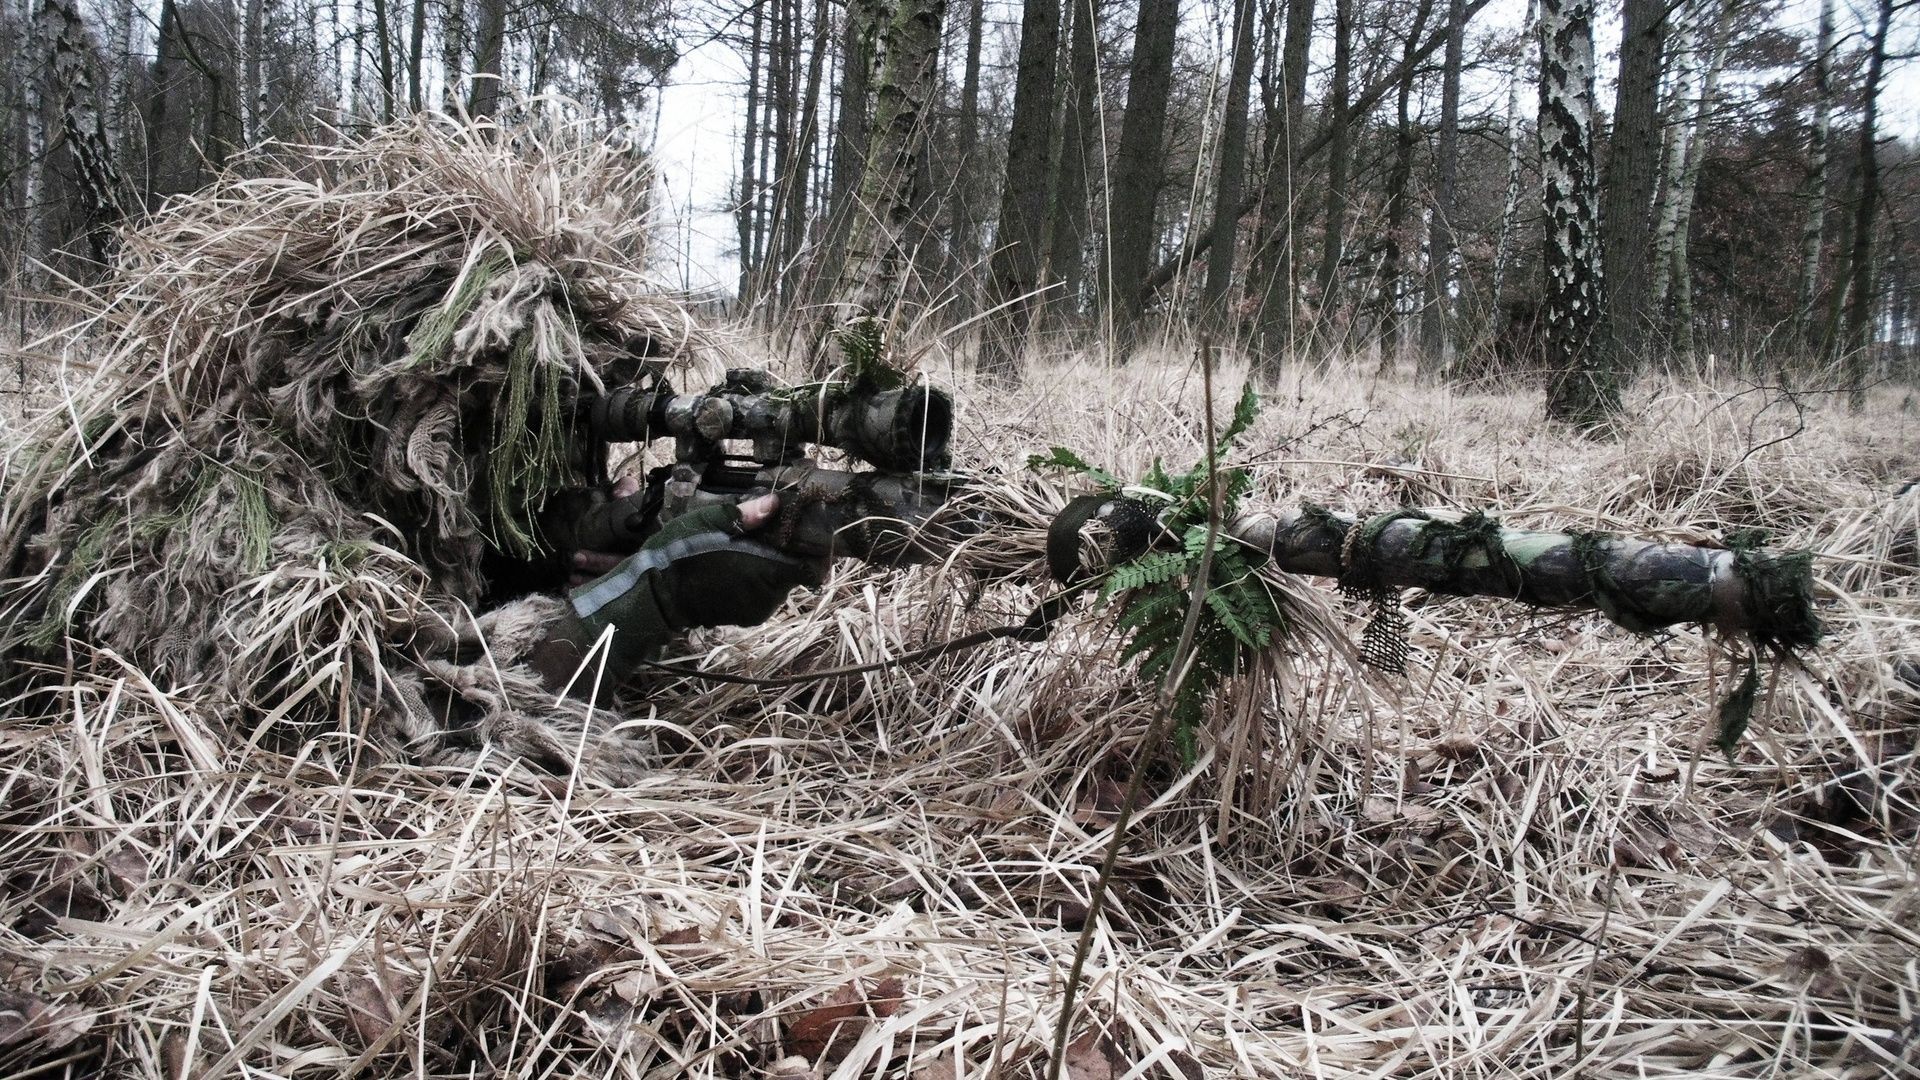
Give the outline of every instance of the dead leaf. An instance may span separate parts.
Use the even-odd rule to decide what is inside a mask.
[[[1116,1055],[1108,1040],[1098,1033],[1090,1032],[1069,1044],[1065,1053],[1065,1074],[1072,1080],[1112,1080],[1116,1072]]]
[[[1072,818],[1077,824],[1103,829],[1113,825],[1125,800],[1126,786],[1112,779],[1098,779],[1081,795]]]
[[[951,1062],[945,1059],[939,1059],[914,1069],[911,1075],[911,1080],[958,1080],[958,1074]]]
[[[376,980],[366,976],[341,976],[338,980],[342,988],[342,996],[347,1005],[346,1015],[364,1046],[371,1046],[393,1028],[394,1016],[388,994]]]
[[[124,898],[150,880],[151,868],[147,859],[125,846],[119,846],[105,856],[103,860],[111,882],[117,887],[117,892]]]
[[[697,944],[702,941],[701,929],[697,926],[689,926],[663,932],[655,939],[654,944],[661,946],[679,946]]]
[[[881,1018],[891,1017],[898,1012],[904,1000],[904,983],[898,976],[890,976],[881,980],[868,996],[868,1004],[874,1016]]]
[[[864,996],[856,979],[838,988],[820,1004],[803,1010],[787,1020],[787,1045],[790,1050],[811,1060],[818,1060],[836,1042],[843,1046],[857,1036],[866,1023]]]
[[[652,999],[658,992],[662,984],[658,976],[649,970],[637,967],[620,974],[608,983],[608,988],[622,999],[630,1003],[639,1004]]]
[[[96,1016],[91,1010],[75,1005],[51,1004],[36,996],[0,988],[0,1048],[33,1046],[41,1053],[52,1053],[67,1047],[87,1033],[96,1021]]]

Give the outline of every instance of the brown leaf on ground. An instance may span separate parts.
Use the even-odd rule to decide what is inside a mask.
[[[1113,1080],[1117,1073],[1117,1054],[1110,1042],[1098,1033],[1089,1033],[1067,1045],[1064,1066],[1065,1075],[1072,1080]]]
[[[109,882],[115,886],[116,893],[123,898],[129,895],[150,880],[151,868],[147,859],[127,846],[117,846],[102,859],[108,872]]]
[[[911,1074],[911,1080],[958,1080],[958,1074],[951,1062],[945,1059],[940,1059],[915,1068]]]
[[[905,999],[904,983],[898,976],[889,976],[878,981],[870,991],[863,991],[858,978],[844,984],[819,1003],[803,1009],[786,1021],[788,1050],[817,1061],[824,1055],[836,1056],[849,1048],[873,1019],[890,1017],[898,1013]]]
[[[691,925],[684,927],[663,932],[656,937],[654,944],[661,946],[679,946],[697,944],[701,942],[702,938],[701,932],[698,926]]]
[[[94,1011],[77,1006],[51,1004],[36,996],[0,988],[0,1048],[23,1048],[31,1046],[41,1053],[52,1053],[71,1045],[89,1031],[97,1020]]]
[[[386,1034],[394,1024],[394,1014],[386,991],[375,979],[365,976],[340,976],[339,981],[348,1019],[364,1046],[370,1046]]]
[[[834,1044],[844,1046],[857,1036],[868,1020],[865,1014],[865,999],[856,979],[838,988],[821,1003],[801,1010],[786,1021],[788,1050],[816,1061]]]
[[[868,995],[868,1004],[874,1016],[881,1018],[891,1017],[898,1012],[904,1000],[904,983],[898,976],[890,976],[879,981]]]

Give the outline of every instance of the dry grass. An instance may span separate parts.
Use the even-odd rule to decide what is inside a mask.
[[[1071,1077],[1885,1076],[1920,1068],[1913,691],[1894,673],[1920,639],[1914,532],[1920,493],[1893,494],[1915,471],[1920,422],[1891,396],[1859,420],[1817,401],[1803,435],[1748,455],[1795,420],[1700,386],[1643,387],[1632,433],[1613,445],[1576,442],[1537,423],[1537,398],[1458,395],[1337,374],[1288,385],[1249,440],[1265,499],[1495,508],[1515,524],[1584,524],[1685,537],[1759,524],[1822,552],[1830,641],[1772,677],[1737,762],[1706,749],[1730,665],[1724,648],[1692,631],[1639,639],[1595,619],[1436,599],[1411,611],[1416,662],[1405,679],[1364,675],[1320,647],[1301,646],[1255,691],[1221,703],[1194,768],[1156,770],[1092,944]],[[1033,1076],[1042,1070],[1087,895],[1153,699],[1112,664],[1114,644],[1096,617],[1036,645],[1001,644],[908,669],[779,691],[680,684],[649,688],[660,768],[627,789],[572,785],[503,760],[469,771],[396,765],[348,732],[276,753],[219,728],[110,655],[83,655],[40,721],[0,726],[0,998],[0,1063],[11,1075],[270,1076]],[[1201,380],[1181,357],[1114,370],[1085,360],[1045,368],[1016,396],[962,385],[958,460],[1013,470],[1028,451],[1063,443],[1126,474],[1197,455]],[[924,569],[889,576],[844,565],[828,589],[759,629],[698,636],[689,649],[726,670],[770,673],[867,661],[1025,614],[1039,583],[974,588],[964,575]]]

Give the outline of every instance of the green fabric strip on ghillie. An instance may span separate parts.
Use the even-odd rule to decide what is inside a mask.
[[[500,131],[424,117],[339,146],[314,148],[307,176],[228,181],[170,204],[129,234],[112,278],[70,344],[69,401],[33,424],[6,457],[0,501],[0,552],[8,553],[0,595],[0,646],[9,656],[73,642],[75,663],[105,648],[247,729],[267,715],[296,731],[371,716],[377,731],[433,760],[465,760],[489,741],[510,754],[566,761],[586,714],[546,692],[522,664],[558,594],[499,605],[482,568],[490,555],[527,559],[541,552],[536,520],[543,496],[602,471],[604,448],[574,445],[579,398],[634,379],[646,363],[686,354],[690,338],[685,311],[657,294],[642,272],[651,179],[627,148],[558,122]],[[617,771],[634,761],[632,749],[591,740],[586,753]]]
[[[1812,647],[1820,641],[1824,630],[1812,606],[1812,553],[1804,551],[1790,551],[1774,555],[1763,549],[1771,534],[1762,528],[1735,531],[1725,539],[1729,549],[1734,552],[1735,566],[1743,584],[1746,604],[1756,616],[1754,623],[1769,629],[1753,635],[1757,644],[1788,650]]]

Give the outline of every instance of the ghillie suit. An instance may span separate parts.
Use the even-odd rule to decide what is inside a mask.
[[[616,783],[641,767],[640,744],[582,729],[606,723],[579,702],[557,698],[523,662],[563,603],[556,580],[528,574],[546,560],[536,514],[547,493],[604,480],[604,454],[577,434],[576,399],[634,377],[647,358],[684,354],[691,334],[680,308],[651,291],[640,273],[648,176],[628,152],[569,131],[493,131],[428,119],[317,154],[316,179],[231,180],[167,208],[132,235],[96,314],[72,347],[93,353],[64,374],[83,379],[7,460],[0,523],[7,580],[0,595],[8,683],[35,663],[59,665],[63,643],[82,664],[125,659],[159,685],[219,711],[236,731],[303,735],[336,727],[375,734],[426,762],[469,762],[485,748],[563,772],[575,764]]]

